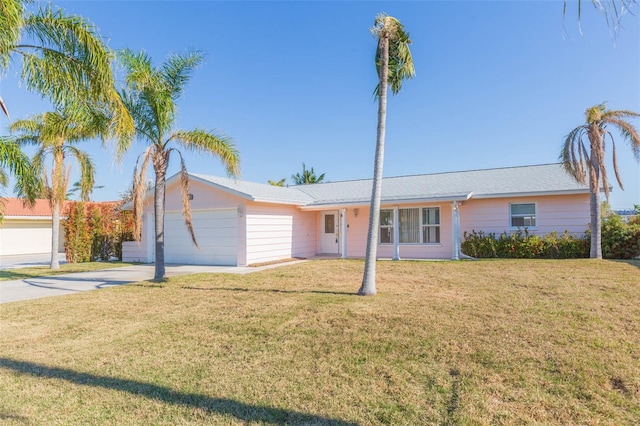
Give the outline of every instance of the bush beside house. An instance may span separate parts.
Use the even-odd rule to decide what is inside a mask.
[[[497,237],[494,233],[487,234],[473,230],[471,233],[465,232],[461,250],[466,254],[476,258],[531,258],[552,259],[585,258],[589,257],[590,235],[588,229],[584,236],[572,235],[566,231],[562,234],[553,232],[544,236],[530,234],[526,228],[509,234],[503,233]],[[610,214],[603,219],[601,235],[603,258],[614,259],[630,259],[640,257],[640,221],[637,216],[627,222],[621,217],[615,214]]]
[[[461,250],[466,254],[476,258],[531,258],[560,259],[589,257],[589,238],[569,234],[566,230],[563,234],[553,232],[542,237],[529,232],[525,229],[510,234],[504,233],[497,237],[494,233],[485,234],[481,231],[465,232]]]
[[[114,258],[122,261],[122,241],[132,240],[133,230],[132,212],[120,210],[122,202],[70,202],[67,207],[65,224],[65,246],[66,258],[69,263],[73,263],[93,261],[108,261]]]

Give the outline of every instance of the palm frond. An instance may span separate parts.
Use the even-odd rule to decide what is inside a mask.
[[[624,188],[617,164],[617,155],[616,151],[615,142],[612,135],[609,134],[611,138],[612,144],[612,160],[615,176],[618,183],[621,189],[624,190]]]
[[[155,150],[153,145],[151,145],[138,157],[134,171],[132,188],[133,208],[134,225],[133,233],[135,241],[140,241],[142,232],[142,217],[144,196],[148,188],[145,181],[148,165],[153,155]],[[140,165],[140,159],[142,156],[142,162]]]
[[[185,225],[192,239],[194,245],[199,248],[193,227],[190,205],[189,194],[189,178],[187,169],[182,155],[177,149],[171,149],[171,151],[176,151],[180,157],[181,168],[180,171],[180,188],[182,203],[182,213],[185,221]]]
[[[0,71],[4,70],[9,66],[11,58],[11,52],[13,48],[20,40],[20,31],[24,17],[24,9],[22,0],[3,0],[0,9]]]
[[[84,104],[90,101],[105,100],[114,83],[111,65],[114,55],[98,35],[92,23],[78,16],[65,14],[59,9],[55,10],[50,6],[38,8],[37,12],[26,15],[24,19],[24,31],[29,40],[34,40],[34,44],[17,44],[13,51],[22,56],[22,77],[27,87],[51,98],[54,104],[63,106],[71,103]]]
[[[190,131],[176,131],[168,138],[167,142],[172,141],[178,142],[186,148],[200,153],[213,155],[219,158],[225,168],[228,175],[235,177],[240,176],[240,165],[239,152],[229,137],[217,135],[212,131],[205,130],[196,128]]]
[[[40,176],[35,171],[31,164],[29,157],[21,151],[19,144],[16,142],[14,137],[0,137],[0,174],[2,178],[0,182],[3,186],[7,184],[8,174],[5,172],[5,168],[10,173],[16,177],[14,191],[19,198],[25,198],[29,204],[33,205],[39,193],[41,188]]]
[[[204,59],[204,54],[200,51],[187,51],[187,53],[180,55],[171,55],[164,63],[162,67],[162,72],[172,99],[175,100],[184,92],[184,88],[191,78],[194,69],[203,63]]]
[[[578,183],[582,184],[586,183],[585,169],[584,165],[585,161],[584,155],[586,151],[583,144],[582,138],[586,131],[586,126],[578,126],[571,131],[565,138],[559,158],[566,172],[574,178]]]
[[[67,149],[71,155],[73,155],[80,166],[80,178],[79,182],[80,190],[80,199],[87,202],[95,184],[95,166],[88,154],[74,146],[68,146]]]
[[[628,141],[631,147],[634,157],[638,161],[640,161],[640,134],[636,128],[630,123],[617,117],[608,117],[607,122],[615,125],[623,136],[624,139]],[[638,114],[634,114],[630,116],[638,116]]]

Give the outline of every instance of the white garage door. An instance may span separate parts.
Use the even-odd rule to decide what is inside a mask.
[[[0,229],[0,255],[13,255],[28,254],[51,253],[51,221],[13,221],[6,218]]]
[[[181,213],[167,213],[165,217],[165,263],[174,263],[209,265],[237,265],[238,237],[237,223],[238,225],[237,209],[232,210],[198,211],[192,211],[192,220],[195,234],[199,247],[194,246]]]

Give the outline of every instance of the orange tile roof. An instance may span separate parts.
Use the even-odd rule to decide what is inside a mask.
[[[15,198],[2,198],[0,201],[4,205],[3,214],[6,217],[51,217],[52,214],[48,199],[37,199],[33,207],[25,206],[23,199]],[[106,201],[102,202],[91,202],[91,204],[96,205],[102,204],[115,205],[121,202],[119,201]],[[66,214],[67,205],[76,201],[72,201],[66,200],[61,210],[62,215]]]
[[[29,206],[25,206],[23,200],[18,198],[6,198],[1,201],[4,205],[3,214],[5,217],[16,216],[27,216],[50,217],[52,214],[48,199],[37,199],[35,204],[31,209]]]

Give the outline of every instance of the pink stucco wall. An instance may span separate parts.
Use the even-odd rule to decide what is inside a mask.
[[[451,240],[451,206],[447,203],[434,203],[430,204],[410,205],[402,205],[398,208],[433,207],[440,207],[441,235],[441,242],[438,244],[400,244],[399,249],[401,259],[442,259],[451,258],[452,249]],[[359,207],[357,217],[354,208],[347,209],[347,257],[364,257],[366,250],[366,241],[368,230],[369,213],[370,209],[367,207]],[[394,244],[379,244],[377,252],[378,258],[393,258],[394,252]],[[382,205],[380,209],[393,209],[394,205]]]
[[[460,211],[461,237],[464,231],[470,232],[474,230],[497,234],[514,232],[518,230],[510,227],[510,203],[536,203],[536,226],[527,230],[531,233],[545,235],[553,231],[562,233],[566,230],[573,234],[582,235],[588,227],[590,219],[589,210],[589,194],[584,194],[574,195],[531,197],[486,199],[471,199],[461,204]]]
[[[528,229],[530,233],[545,235],[553,231],[562,233],[566,230],[573,234],[582,235],[589,225],[589,194],[576,195],[482,199],[471,199],[463,202],[460,207],[460,234],[462,239],[464,231],[471,232],[472,230],[499,235],[503,232],[511,233],[518,230],[510,227],[510,203],[536,203],[536,227]],[[452,211],[450,202],[413,205],[400,205],[399,208],[423,207],[440,207],[441,233],[441,244],[400,244],[399,249],[401,259],[450,259],[452,255]],[[347,209],[347,257],[364,257],[366,248],[366,240],[368,228],[369,207],[359,207],[357,217],[354,208]],[[394,244],[379,244],[377,252],[379,258],[392,258],[394,253]],[[383,205],[381,209],[392,209],[394,205]]]

